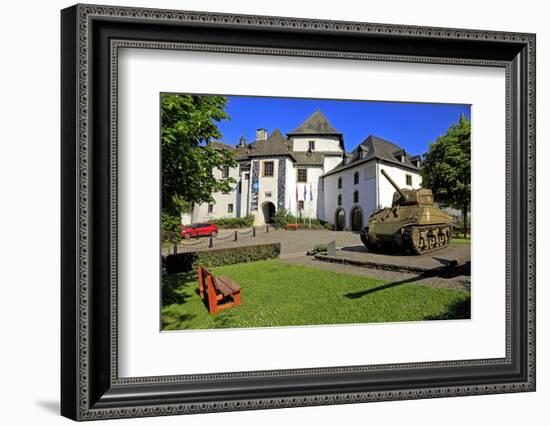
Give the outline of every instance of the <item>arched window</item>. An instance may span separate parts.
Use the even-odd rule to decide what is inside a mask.
[[[359,201],[359,191],[355,190],[357,191],[354,191],[353,196],[353,201],[354,203],[358,203]]]
[[[339,177],[338,180],[338,189],[341,189],[342,187],[342,177]]]
[[[358,171],[354,173],[354,183],[355,185],[359,184],[359,173]]]
[[[342,204],[342,196],[343,195],[339,194],[337,200],[338,206],[341,206]]]

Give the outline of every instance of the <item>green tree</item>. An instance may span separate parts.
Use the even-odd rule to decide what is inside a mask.
[[[212,194],[216,192],[228,193],[232,190],[235,180],[231,178],[217,179],[212,175],[212,169],[225,167],[233,167],[237,165],[235,155],[229,151],[216,149],[209,144],[212,140],[222,138],[216,123],[230,118],[225,110],[228,98],[220,96],[206,96],[163,94],[161,98],[161,106],[162,182],[161,186],[162,194],[163,231],[173,228],[175,223],[179,223],[179,217],[182,212],[190,211],[194,203],[213,202]]]
[[[458,122],[450,126],[445,135],[438,137],[436,141],[430,144],[428,152],[424,154],[424,158],[421,169],[423,187],[430,188],[434,194],[435,200],[443,207],[450,207],[462,210],[465,234],[467,225],[467,216],[470,209],[471,191],[471,122],[462,114]]]

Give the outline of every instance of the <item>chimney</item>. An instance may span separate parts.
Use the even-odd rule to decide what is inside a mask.
[[[262,128],[260,128],[256,130],[256,140],[267,140],[267,133],[266,129]]]
[[[241,135],[240,139],[239,140],[239,144],[238,146],[242,147],[246,146],[246,140],[244,136],[245,135]]]

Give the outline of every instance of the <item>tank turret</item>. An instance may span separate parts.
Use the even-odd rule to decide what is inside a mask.
[[[409,254],[424,254],[447,247],[449,243],[451,234],[452,218],[442,210],[434,206],[433,192],[425,188],[416,189],[400,188],[382,168],[381,173],[395,189],[391,206],[375,212],[370,216],[367,226],[361,230],[361,241],[372,251],[388,249],[392,251],[403,251]]]

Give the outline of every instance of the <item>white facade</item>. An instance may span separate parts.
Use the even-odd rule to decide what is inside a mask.
[[[309,149],[311,141],[314,144],[313,151],[322,152],[329,152],[338,153],[343,151],[340,144],[340,138],[336,136],[327,135],[321,136],[300,136],[292,135],[291,138],[293,142],[293,150],[296,152],[307,152]]]
[[[367,223],[369,217],[376,209],[390,206],[395,189],[380,172],[383,168],[401,188],[418,188],[422,185],[418,167],[418,157],[411,157],[399,146],[371,135],[350,154],[345,154],[343,136],[332,127],[319,110],[285,138],[277,129],[268,137],[264,130],[257,132],[257,140],[250,145],[242,144],[236,147],[222,144],[224,149],[234,149],[240,166],[229,170],[229,176],[235,180],[234,190],[227,194],[218,193],[213,195],[215,202],[210,205],[202,204],[193,207],[192,222],[205,222],[216,218],[254,216],[254,225],[261,225],[270,221],[277,209],[284,208],[297,217],[321,219],[332,224],[338,229],[358,230]],[[215,170],[214,177],[222,179],[222,171]]]
[[[208,203],[198,204],[193,207],[190,222],[206,222],[213,219],[231,217],[238,217],[237,210],[238,191],[236,190],[238,184],[232,184],[233,191],[226,194],[220,193],[212,194],[215,201],[214,203]],[[239,172],[239,168],[228,168],[228,177],[233,178],[237,183],[240,179]],[[223,179],[223,171],[215,168],[212,172],[214,177],[217,179]],[[183,221],[187,218],[182,217],[182,222],[189,223]]]

